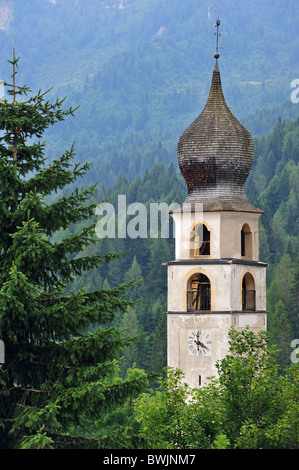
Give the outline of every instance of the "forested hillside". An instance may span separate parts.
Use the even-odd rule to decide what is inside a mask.
[[[291,82],[296,76],[296,58],[299,46],[297,33],[298,9],[296,0],[238,2],[234,0],[224,1],[138,0],[88,0],[0,0],[1,76],[8,77],[7,60],[11,58],[13,45],[22,59],[16,82],[29,81],[35,89],[54,86],[53,94],[68,95],[67,103],[79,107],[75,116],[47,131],[47,159],[52,160],[62,148],[76,140],[76,160],[93,162],[93,169],[81,181],[82,186],[99,181],[100,187],[93,202],[97,203],[110,196],[115,204],[118,194],[126,195],[128,203],[141,202],[147,205],[152,201],[182,202],[186,191],[184,182],[177,170],[176,147],[179,135],[200,112],[206,101],[210,85],[215,47],[214,26],[217,17],[221,17],[220,56],[219,62],[225,98],[232,111],[255,136],[255,163],[246,185],[248,199],[265,211],[260,223],[261,259],[269,263],[268,273],[270,328],[278,328],[280,311],[286,312],[291,332],[287,337],[296,337],[296,322],[291,291],[296,270],[295,259],[298,248],[298,104],[291,102]],[[144,298],[125,317],[118,320],[118,326],[146,332],[135,354],[127,354],[122,371],[134,361],[149,370],[159,370],[165,362],[166,269],[160,264],[175,256],[173,239],[127,239],[105,239],[101,249],[111,251],[130,251],[110,266],[91,273],[85,280],[88,288],[106,285],[113,286],[132,278],[143,279],[132,293],[133,298]]]
[[[299,103],[291,99],[294,81],[298,76],[297,60],[299,48],[298,26],[299,12],[297,0],[108,0],[0,0],[0,64],[2,236],[1,241],[1,343],[6,345],[6,362],[1,366],[1,447],[39,448],[88,446],[123,448],[254,448],[298,448],[298,376],[294,371],[282,374],[290,365],[291,341],[299,337]],[[244,189],[250,202],[264,211],[259,224],[260,260],[267,263],[267,304],[269,337],[279,349],[278,363],[271,346],[266,350],[265,331],[256,336],[245,331],[246,355],[238,358],[238,336],[234,333],[232,353],[219,364],[220,384],[197,389],[186,407],[187,388],[180,383],[180,371],[169,373],[164,382],[161,372],[166,365],[166,300],[167,290],[165,262],[175,258],[171,217],[169,237],[150,237],[149,226],[144,237],[117,237],[118,196],[126,197],[126,205],[143,202],[149,215],[150,203],[183,203],[187,189],[177,164],[177,142],[184,129],[201,113],[208,96],[214,64],[216,17],[221,19],[219,61],[224,96],[230,109],[255,138],[255,159]],[[108,200],[116,212],[116,237],[98,239],[95,228],[98,218],[96,205]],[[36,97],[32,100],[24,83],[28,83]],[[196,419],[198,427],[190,426],[191,419]],[[11,91],[3,101],[4,88]],[[155,378],[161,377],[160,388]]]
[[[291,340],[298,337],[298,294],[299,210],[299,118],[295,121],[277,121],[271,133],[255,139],[255,158],[253,168],[246,183],[246,193],[249,200],[265,212],[260,219],[260,260],[269,263],[267,272],[269,327],[272,339],[282,348],[281,365],[289,363]],[[135,362],[139,367],[157,371],[166,364],[166,267],[161,264],[174,258],[174,238],[150,238],[148,233],[148,238],[105,238],[100,246],[103,252],[116,251],[125,253],[122,260],[117,261],[99,271],[94,271],[85,279],[86,287],[94,289],[99,285],[112,287],[124,282],[141,279],[137,287],[132,289],[130,294],[134,300],[142,298],[125,316],[118,319],[118,326],[128,329],[129,334],[147,333],[136,348],[126,354],[123,363],[123,372]],[[117,215],[118,195],[125,195],[127,205],[137,202],[145,204],[148,209],[151,202],[165,202],[169,205],[174,202],[182,203],[186,196],[186,184],[181,174],[172,163],[168,166],[159,162],[143,175],[130,180],[123,176],[119,176],[117,183],[106,188],[103,183],[96,194],[96,202],[106,199],[113,205]],[[170,219],[170,236],[173,233]],[[82,281],[78,277],[77,287]]]
[[[51,160],[62,148],[76,140],[77,160],[94,162],[92,175],[87,175],[85,182],[96,179],[108,186],[115,183],[119,174],[133,179],[157,162],[176,163],[176,146],[179,135],[200,112],[205,103],[209,89],[214,61],[215,44],[214,27],[217,17],[221,17],[220,58],[219,62],[225,97],[233,112],[255,136],[270,132],[278,118],[291,119],[298,117],[298,106],[290,101],[292,79],[297,78],[296,59],[299,46],[297,34],[298,12],[296,0],[275,1],[271,0],[244,2],[233,0],[185,0],[118,0],[8,0],[0,0],[1,41],[0,62],[0,78],[9,77],[6,60],[11,58],[13,45],[22,62],[16,82],[29,83],[36,89],[54,86],[53,95],[68,96],[67,103],[80,107],[73,119],[47,132],[47,155]]]

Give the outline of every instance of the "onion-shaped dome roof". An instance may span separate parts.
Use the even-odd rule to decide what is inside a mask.
[[[180,170],[186,181],[188,189],[188,195],[185,202],[201,202],[205,211],[225,210],[262,212],[250,205],[244,194],[244,185],[251,168],[254,157],[254,147],[253,140],[250,134],[236,118],[227,106],[222,90],[220,73],[217,60],[219,55],[215,54],[216,59],[209,96],[206,105],[201,113],[189,127],[182,134],[178,143],[178,159]]]

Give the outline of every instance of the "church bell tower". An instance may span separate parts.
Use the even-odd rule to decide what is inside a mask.
[[[247,200],[244,193],[244,185],[253,163],[254,149],[252,137],[230,111],[223,95],[218,60],[218,25],[217,21],[217,48],[211,86],[206,105],[201,113],[183,133],[178,142],[178,160],[180,169],[188,188],[187,198],[181,207],[171,212],[175,227],[175,259],[166,263],[168,274],[167,311],[167,344],[168,366],[180,369],[185,373],[185,381],[193,388],[206,384],[209,376],[217,376],[216,361],[224,358],[228,351],[228,332],[232,325],[240,331],[248,325],[253,331],[266,330],[266,264],[259,261],[259,235],[258,220],[263,212],[252,206]]]

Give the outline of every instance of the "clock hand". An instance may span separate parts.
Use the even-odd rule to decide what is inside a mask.
[[[207,347],[202,343],[198,340],[194,340],[194,341],[197,345],[197,346],[201,345],[200,346],[207,349]]]

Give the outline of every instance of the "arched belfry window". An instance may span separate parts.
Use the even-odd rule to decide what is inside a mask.
[[[188,282],[187,299],[187,311],[210,310],[211,298],[211,287],[209,278],[203,274],[199,273],[194,275],[190,278]]]
[[[249,258],[252,258],[252,233],[248,224],[246,223],[245,223],[242,228],[241,233],[241,256]]]
[[[249,273],[246,273],[243,278],[242,283],[242,310],[256,311],[256,297],[255,284],[253,276]]]
[[[210,232],[206,226],[205,224],[197,224],[195,227],[191,237],[191,247],[190,252],[191,256],[210,255]]]

